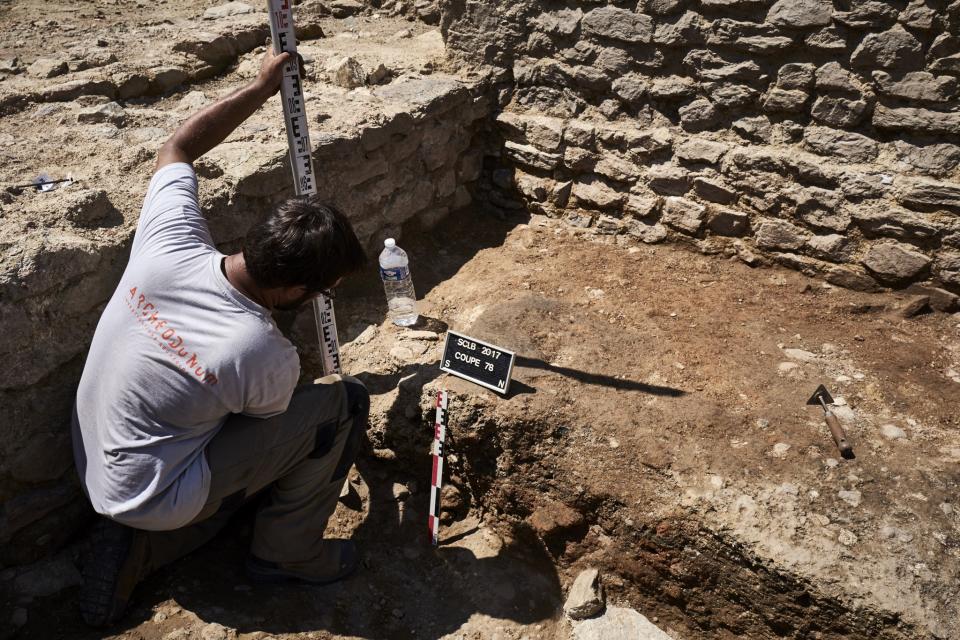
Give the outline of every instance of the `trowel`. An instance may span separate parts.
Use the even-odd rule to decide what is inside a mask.
[[[827,406],[834,404],[834,400],[824,385],[821,384],[807,402],[808,405],[818,405],[823,408],[825,420],[840,451],[841,455],[844,459],[851,459],[855,457],[851,446],[847,440],[846,435],[837,418]]]

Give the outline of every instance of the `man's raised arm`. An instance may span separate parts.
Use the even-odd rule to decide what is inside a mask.
[[[180,126],[174,134],[159,149],[156,169],[171,163],[180,162],[191,163],[224,140],[227,136],[259,108],[267,99],[278,91],[281,83],[283,66],[289,59],[291,54],[287,52],[275,55],[269,43],[257,78],[249,84],[196,113]]]

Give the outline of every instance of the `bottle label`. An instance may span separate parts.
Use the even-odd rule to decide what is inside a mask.
[[[409,271],[407,267],[396,267],[387,269],[381,268],[380,271],[381,279],[384,281],[400,281],[409,277]]]

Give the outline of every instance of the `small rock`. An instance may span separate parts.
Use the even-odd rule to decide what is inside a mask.
[[[693,183],[693,187],[696,194],[702,198],[711,202],[723,204],[730,204],[737,200],[738,196],[737,192],[733,189],[716,180],[711,180],[701,177],[695,177]]]
[[[704,225],[707,208],[694,201],[670,195],[664,202],[662,220],[665,224],[678,230],[695,236]]]
[[[903,429],[893,424],[887,424],[880,426],[880,432],[883,437],[889,440],[907,439],[907,435]]]
[[[815,69],[814,65],[809,63],[789,63],[782,66],[779,70],[777,76],[777,86],[783,89],[809,89],[813,86]]]
[[[667,238],[668,232],[665,226],[659,223],[653,224],[647,224],[637,220],[631,220],[628,224],[627,233],[632,236],[647,244],[655,244],[661,242]]]
[[[397,455],[395,451],[391,449],[387,448],[375,448],[373,451],[374,458],[384,461],[392,461],[397,459]]]
[[[384,64],[380,63],[373,71],[369,73],[367,80],[368,84],[374,85],[379,84],[389,77],[391,72]]]
[[[392,492],[394,499],[401,502],[406,500],[410,495],[410,491],[408,487],[404,484],[400,483],[393,483],[392,488]]]
[[[735,132],[747,139],[759,142],[769,142],[772,134],[772,127],[769,119],[765,116],[750,117],[742,118],[733,122],[732,127]]]
[[[697,99],[687,105],[680,107],[679,112],[681,125],[686,131],[697,132],[712,128],[719,120],[719,113],[715,107],[709,100],[703,99]]]
[[[331,82],[336,85],[344,88],[351,89],[363,86],[367,83],[367,75],[361,64],[351,57],[344,57],[331,61],[326,68],[329,73]]]
[[[185,70],[176,66],[162,66],[152,70],[153,78],[149,82],[149,91],[158,94],[163,94],[185,82],[189,77]]]
[[[896,25],[888,31],[868,34],[854,52],[851,57],[851,63],[855,66],[876,69],[877,67],[892,68],[911,63],[917,56],[921,55],[922,45],[920,41],[900,25]]]
[[[867,113],[868,103],[862,99],[852,99],[844,97],[831,95],[821,95],[813,104],[810,111],[812,117],[819,122],[838,128],[852,128],[861,122]]]
[[[582,527],[584,523],[583,515],[560,502],[551,501],[532,512],[526,521],[541,538],[549,545],[553,542],[559,542],[569,533]]]
[[[208,8],[203,15],[203,19],[208,20],[212,20],[237,15],[252,13],[254,9],[252,6],[243,2],[235,1],[214,7]]]
[[[641,105],[648,92],[648,85],[644,77],[639,74],[633,73],[627,73],[613,82],[612,87],[613,91],[626,103],[635,106]]]
[[[909,298],[905,305],[900,309],[899,314],[904,318],[911,318],[931,311],[930,297],[926,295],[917,295]]]
[[[378,334],[378,327],[375,325],[368,325],[352,342],[353,345],[361,346],[371,341]]]
[[[115,102],[110,102],[106,104],[85,109],[80,111],[77,116],[77,122],[83,124],[103,123],[107,122],[118,125],[122,124],[126,117],[124,108]]]
[[[653,23],[650,16],[630,10],[618,8],[611,6],[605,6],[588,11],[582,19],[582,29],[585,33],[630,43],[651,43],[653,28]]]
[[[33,77],[44,79],[58,76],[67,73],[69,67],[66,60],[57,58],[38,58],[36,61],[27,67],[27,74]]]
[[[792,360],[803,362],[815,362],[818,360],[818,356],[814,353],[805,350],[792,348],[786,348],[782,350],[786,356]]]
[[[594,616],[602,612],[605,606],[605,595],[598,569],[593,568],[582,571],[576,578],[569,592],[568,597],[564,605],[564,610],[567,616],[574,620],[580,620]]]
[[[237,636],[235,631],[217,623],[209,623],[203,627],[200,633],[201,640],[231,640]]]
[[[879,533],[882,538],[889,539],[896,539],[905,544],[911,542],[914,538],[913,534],[898,527],[887,525],[880,529]]]
[[[861,502],[861,492],[857,490],[840,490],[838,493],[838,497],[853,507],[859,506]]]
[[[190,91],[178,102],[177,110],[192,112],[197,110],[206,105],[208,101],[204,92],[197,90]]]
[[[791,251],[795,251],[804,245],[809,234],[802,229],[784,220],[769,219],[762,222],[758,227],[756,234],[756,243],[759,248],[769,250],[773,249]]]
[[[777,368],[780,375],[789,375],[799,369],[800,365],[794,362],[781,362]]]
[[[332,15],[336,18],[345,18],[361,12],[365,8],[364,4],[355,0],[335,0],[329,4]]]
[[[19,58],[15,57],[10,58],[0,59],[0,74],[17,74],[23,71]]]
[[[867,162],[875,159],[879,151],[878,143],[863,135],[817,126],[812,126],[805,129],[803,139],[806,146],[815,152],[824,155],[835,155],[854,162]]]
[[[856,535],[849,531],[845,529],[841,529],[838,535],[838,541],[845,546],[851,546],[857,543],[858,539]]]

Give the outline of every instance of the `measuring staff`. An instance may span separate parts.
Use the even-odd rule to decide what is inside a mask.
[[[126,269],[97,326],[78,389],[73,424],[75,458],[82,485],[93,509],[101,515],[84,556],[80,609],[86,622],[97,627],[119,620],[136,583],[157,568],[183,556],[213,537],[245,501],[262,494],[245,569],[251,581],[326,583],[341,579],[357,568],[357,552],[351,540],[324,539],[324,531],[357,452],[369,412],[369,395],[359,380],[334,374],[299,388],[300,364],[297,351],[272,321],[271,311],[298,308],[327,292],[365,263],[365,253],[345,215],[312,197],[296,197],[266,211],[249,230],[238,253],[223,255],[214,245],[200,207],[193,162],[221,142],[300,70],[293,53],[266,51],[257,79],[188,118],[161,148],[144,203]]]

